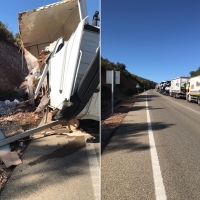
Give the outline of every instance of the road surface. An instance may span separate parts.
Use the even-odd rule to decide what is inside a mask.
[[[72,133],[68,133],[68,129],[63,135],[52,135],[44,137],[40,134],[36,134],[26,150],[22,158],[23,164],[18,165],[15,169],[12,175],[8,181],[0,196],[0,199],[5,200],[45,200],[43,199],[53,200],[57,199],[62,200],[78,200],[82,199],[89,200],[100,200],[100,161],[99,157],[100,147],[98,138],[94,139],[89,134],[79,131],[75,131]]]
[[[196,103],[190,103],[183,99],[176,99],[172,97],[162,95],[154,90],[150,90],[141,94],[132,108],[122,122],[120,126],[102,154],[101,163],[101,200],[108,200],[123,199],[130,200],[142,200],[147,199],[151,200],[158,199],[181,200],[200,199],[200,121],[200,106]]]

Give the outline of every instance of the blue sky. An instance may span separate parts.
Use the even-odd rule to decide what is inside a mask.
[[[169,80],[181,76],[190,76],[189,71],[195,71],[200,65],[200,0],[129,0],[123,1],[109,0],[101,0],[101,13],[102,17],[101,24],[101,51],[102,57],[107,59],[114,63],[118,62],[126,64],[126,69],[131,73],[139,76],[159,83],[164,80]]]
[[[18,33],[19,32],[18,23],[18,13],[21,12],[35,9],[36,8],[47,5],[57,2],[59,2],[59,0],[0,0],[1,5],[0,6],[0,21],[1,21],[8,26],[8,29],[14,34]],[[99,0],[86,0],[87,4],[88,13],[89,17],[89,21],[91,24],[93,15],[97,9],[98,11],[100,7],[100,5]]]

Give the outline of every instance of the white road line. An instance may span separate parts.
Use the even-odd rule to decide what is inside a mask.
[[[154,137],[152,129],[151,121],[148,107],[147,96],[146,98],[146,112],[147,116],[148,130],[149,139],[150,147],[151,158],[152,164],[153,176],[154,180],[155,192],[156,200],[166,200],[167,198],[165,191],[165,186],[164,188],[163,180],[160,168],[157,152],[155,144]]]
[[[100,170],[100,165],[97,158],[94,147],[94,145],[91,141],[91,143],[87,143],[86,141],[86,146],[88,158],[90,170],[91,176],[93,187],[94,194],[95,198],[95,200],[100,200]]]
[[[165,97],[164,98],[168,99],[173,102],[179,105],[180,106],[181,106],[192,111],[193,112],[198,113],[196,114],[200,114],[200,112],[186,106],[184,106],[169,98]]]

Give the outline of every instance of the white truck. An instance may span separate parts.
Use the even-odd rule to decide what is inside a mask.
[[[179,77],[175,78],[171,80],[171,84],[169,94],[171,97],[180,98],[186,98],[186,85],[189,81],[190,78],[188,77]]]
[[[166,81],[162,81],[158,86],[158,90],[161,94],[165,94],[165,95],[169,94],[169,89],[171,82],[167,80]]]
[[[195,101],[199,104],[197,105],[200,105],[200,74],[199,76],[191,77],[189,82],[188,87],[189,90],[187,91],[186,98],[188,102]]]
[[[67,121],[75,119],[80,120],[87,119],[100,120],[100,72],[100,30],[99,26],[89,25],[88,18],[86,0],[64,0],[29,11],[21,12],[18,17],[19,23],[19,28],[22,41],[22,46],[24,54],[30,73],[27,79],[29,92],[29,98],[33,99],[37,97],[39,93],[43,90],[42,86],[46,79],[46,86],[45,93],[39,105],[36,110],[46,110],[46,116],[52,111],[52,120],[47,121],[45,125],[39,127],[0,141],[0,146],[4,145],[53,126],[58,123],[61,118]],[[51,52],[45,60],[43,67],[40,66],[40,62],[37,58],[42,50],[50,48],[52,43],[55,44]],[[32,87],[32,82],[37,79],[38,81],[36,89]]]

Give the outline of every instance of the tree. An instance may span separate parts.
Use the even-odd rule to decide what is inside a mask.
[[[200,67],[195,71],[190,71],[190,73],[189,71],[190,77],[192,77],[200,75]]]
[[[21,38],[19,33],[16,33],[15,36],[15,44],[19,47],[21,47]]]
[[[126,68],[125,64],[117,62],[115,65],[115,69],[121,71],[121,70],[125,70]]]
[[[11,33],[8,29],[7,31],[7,25],[6,25],[0,21],[0,39],[3,40],[4,40],[10,43],[13,43],[15,40],[13,36],[12,31]]]

